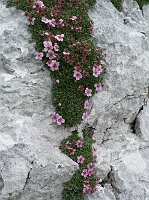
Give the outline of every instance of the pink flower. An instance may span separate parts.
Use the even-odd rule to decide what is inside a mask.
[[[72,143],[71,143],[68,141],[67,140],[66,147],[68,150],[72,149]]]
[[[86,194],[90,192],[90,187],[88,185],[84,185],[83,189],[83,193]]]
[[[54,123],[56,123],[59,116],[59,114],[54,112],[51,116],[53,124]]]
[[[103,71],[100,65],[95,64],[93,67],[93,76],[98,77],[101,73]]]
[[[43,42],[44,46],[44,47],[49,48],[51,48],[52,44],[53,43],[49,40],[47,40]]]
[[[45,48],[44,49],[45,52],[49,51],[47,50],[52,50],[53,49],[52,42],[49,40],[45,41],[44,40],[43,44]]]
[[[27,25],[34,25],[35,23],[35,18],[29,18],[27,21]]]
[[[88,176],[92,176],[94,173],[94,166],[91,164],[90,164],[87,166]]]
[[[94,84],[94,86],[96,91],[101,91],[102,89],[102,84],[101,83],[98,83]]]
[[[50,23],[49,22],[49,21],[46,17],[42,17],[41,21],[46,24]]]
[[[88,192],[88,191],[84,186],[83,188],[83,194],[87,194]]]
[[[83,164],[83,163],[85,159],[82,155],[81,155],[77,157],[77,163],[82,164]]]
[[[49,24],[51,27],[55,27],[56,25],[56,20],[54,19],[50,20],[49,19]]]
[[[47,57],[51,60],[55,58],[55,56],[54,51],[50,50],[49,49],[46,55],[46,57]]]
[[[83,187],[83,194],[85,194],[89,193],[89,189],[87,187]]]
[[[56,42],[54,45],[54,49],[55,51],[59,51],[59,46]]]
[[[76,27],[75,29],[77,32],[81,32],[82,31],[82,27]]]
[[[58,25],[63,26],[64,26],[64,21],[65,20],[61,19],[58,21]]]
[[[92,96],[92,89],[86,88],[85,91],[84,95],[90,97],[88,96]]]
[[[83,143],[85,143],[81,140],[77,140],[76,145],[78,148],[82,148],[83,147]]]
[[[93,193],[97,191],[97,188],[95,186],[92,190],[92,194]]]
[[[35,1],[35,6],[33,7],[40,8],[45,8],[44,3],[42,1],[38,0]]]
[[[35,55],[35,59],[40,60],[42,60],[44,54],[41,52],[36,52]]]
[[[97,159],[97,155],[94,155],[93,157],[93,161],[95,164],[98,163]]]
[[[80,80],[82,77],[82,75],[80,71],[78,70],[74,70],[73,78],[74,77],[77,79],[75,80]]]
[[[64,55],[70,55],[70,51],[68,49],[64,49],[63,54]]]
[[[95,172],[91,169],[89,169],[88,172],[88,176],[92,176],[94,173]]]
[[[57,122],[58,125],[62,125],[61,124],[65,123],[65,119],[63,119],[63,117],[59,115],[56,122]]]
[[[35,5],[40,7],[44,7],[44,3],[42,1],[36,0],[35,1]]]
[[[51,60],[53,61],[49,60],[47,63],[48,66],[50,67],[51,71],[55,71],[59,69],[59,67],[60,63],[55,60]]]
[[[89,108],[90,110],[90,103],[87,99],[84,103],[84,109],[88,110]]]
[[[70,19],[71,20],[73,21],[77,19],[77,17],[75,16],[71,16]]]
[[[60,34],[62,35],[56,35],[55,38],[59,41],[63,41],[64,37],[64,34]]]
[[[51,116],[52,120],[53,123],[57,123],[59,125],[63,124],[64,122],[65,124],[65,119],[63,119],[63,117],[59,115],[59,114],[54,112]]]
[[[84,169],[81,174],[81,176],[86,177],[88,176],[88,170],[86,169]]]
[[[89,120],[89,116],[87,112],[84,112],[82,116],[82,120],[86,122]]]
[[[55,59],[58,60],[60,59],[60,55],[56,53],[55,54]]]
[[[70,155],[74,155],[76,153],[76,149],[72,148],[70,150],[69,148],[70,154]]]
[[[49,33],[48,32],[44,32],[44,33],[43,37],[44,35],[49,36]]]
[[[90,187],[89,183],[84,183],[83,188],[83,193],[85,194],[90,192]]]

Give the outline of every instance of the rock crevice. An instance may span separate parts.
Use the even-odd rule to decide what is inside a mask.
[[[123,7],[123,12],[118,12],[109,0],[97,0],[96,5],[90,10],[89,15],[94,22],[93,37],[97,46],[107,50],[107,61],[106,73],[103,90],[93,97],[93,106],[91,112],[90,123],[96,122],[96,130],[93,136],[96,140],[97,155],[99,161],[97,165],[97,174],[103,179],[108,176],[111,182],[105,184],[104,188],[99,186],[96,194],[86,196],[85,198],[89,200],[137,200],[149,200],[149,175],[148,171],[149,163],[149,150],[148,146],[149,136],[149,106],[148,99],[149,95],[148,91],[149,79],[149,6],[143,6],[143,15],[136,1],[124,0]],[[0,189],[0,200],[32,200],[60,200],[62,191],[62,183],[70,179],[73,173],[78,169],[78,165],[60,152],[59,145],[61,140],[69,135],[69,131],[51,125],[50,116],[54,109],[52,106],[51,96],[51,81],[48,69],[44,68],[40,62],[35,61],[34,57],[35,49],[35,45],[31,42],[31,36],[28,32],[23,15],[21,11],[16,11],[14,7],[9,9],[0,1],[0,113]]]

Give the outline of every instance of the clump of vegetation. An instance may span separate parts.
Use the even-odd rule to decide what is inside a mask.
[[[91,105],[89,98],[94,94],[102,89],[102,83],[104,72],[104,61],[105,53],[100,49],[96,49],[91,37],[92,29],[92,23],[89,18],[87,12],[90,7],[94,5],[95,0],[42,0],[44,1],[36,0],[8,0],[7,6],[15,6],[19,9],[23,10],[27,19],[26,23],[29,25],[29,29],[32,34],[32,38],[36,43],[36,49],[35,58],[40,61],[42,60],[49,68],[53,82],[52,90],[53,94],[53,103],[55,106],[56,111],[51,115],[53,123],[60,125],[64,124],[67,127],[71,127],[79,123],[83,120],[87,122]],[[64,153],[79,164],[79,170],[74,175],[71,180],[64,184],[63,200],[83,200],[83,194],[92,193],[96,191],[96,185],[98,181],[96,177],[95,165],[96,161],[96,151],[92,146],[94,142],[92,138],[92,134],[89,128],[85,128],[83,131],[83,138],[79,137],[77,131],[73,131],[72,135],[62,141],[60,147],[63,153]]]
[[[122,10],[122,5],[121,0],[111,0],[112,4],[114,5],[117,10],[121,12]]]
[[[71,127],[78,124],[84,119],[85,123],[88,119],[89,110],[85,109],[84,103],[88,101],[91,96],[102,89],[102,83],[104,71],[104,52],[100,49],[96,49],[91,37],[92,29],[92,23],[88,16],[87,10],[95,3],[95,0],[73,0],[73,4],[71,0],[42,0],[44,1],[36,0],[8,0],[8,6],[14,5],[18,8],[24,10],[27,18],[27,23],[33,39],[36,43],[36,51],[35,58],[39,60],[43,60],[45,64],[49,67],[53,81],[53,85],[52,89],[53,93],[53,101],[56,111],[52,116],[52,121],[59,125],[63,124],[67,127]]]
[[[62,152],[69,156],[72,160],[76,161],[79,165],[79,169],[73,176],[69,182],[64,183],[63,198],[63,200],[83,200],[83,194],[92,193],[96,191],[96,185],[99,181],[96,176],[95,166],[96,160],[96,150],[92,146],[94,142],[92,138],[90,130],[86,127],[83,131],[83,138],[79,137],[78,132],[73,130],[72,135],[62,141],[61,144],[60,149],[61,147]]]
[[[143,6],[149,4],[149,0],[136,0],[139,5],[141,10],[142,10]]]

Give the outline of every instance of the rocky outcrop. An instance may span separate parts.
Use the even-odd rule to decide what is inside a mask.
[[[88,200],[94,200],[98,199],[109,200],[149,200],[149,174],[148,170],[149,164],[149,147],[148,143],[149,137],[149,108],[148,104],[149,89],[149,6],[145,6],[142,13],[138,5],[135,1],[125,0],[123,4],[123,11],[120,13],[115,9],[110,0],[98,0],[93,9],[89,13],[90,17],[94,22],[94,29],[93,34],[94,40],[98,47],[105,48],[107,53],[107,60],[106,67],[107,71],[104,83],[104,89],[93,98],[93,105],[90,122],[92,124],[98,117],[98,122],[95,133],[96,145],[98,157],[97,172],[101,179],[107,179],[103,187],[98,187],[97,193],[84,197]],[[42,62],[36,62],[34,58],[34,45],[31,41],[31,36],[28,32],[23,13],[12,8],[8,10],[1,1],[0,6],[0,118],[0,200],[50,200],[61,200],[62,182],[67,181],[78,167],[77,164],[61,153],[59,149],[59,144],[62,139],[69,135],[70,131],[55,127],[51,124],[50,115],[54,109],[51,104],[51,80],[49,74],[49,70],[42,66]]]
[[[98,123],[95,136],[99,162],[97,167],[100,178],[108,177],[108,183],[112,188],[112,192],[115,196],[115,200],[133,200],[137,199],[142,200],[149,200],[149,189],[148,180],[149,176],[148,169],[149,165],[148,160],[149,150],[148,146],[149,122],[149,110],[147,105],[148,101],[149,71],[149,19],[148,21],[149,6],[145,6],[142,13],[138,5],[135,1],[125,0],[123,4],[123,11],[120,13],[115,9],[109,0],[102,1],[98,0],[95,6],[89,13],[91,18],[94,22],[94,29],[93,34],[96,44],[106,49],[107,55],[107,73],[105,79],[105,85],[104,90],[96,95],[93,100],[92,118],[91,122],[98,117]],[[102,198],[107,199],[108,192],[106,192]],[[87,199],[96,199],[94,195]]]
[[[54,110],[51,104],[51,82],[49,70],[42,66],[42,62],[36,62],[34,58],[35,48],[33,43],[31,43],[31,36],[27,30],[26,20],[22,13],[24,12],[17,11],[13,8],[7,9],[5,5],[0,2],[0,88],[0,169],[0,200],[25,200],[29,199],[38,200],[46,200],[50,199],[57,200],[61,200],[62,187],[62,183],[70,179],[72,175],[78,168],[77,164],[61,153],[59,149],[59,144],[61,140],[69,134],[67,130],[55,127],[51,124],[50,117],[51,112]]]

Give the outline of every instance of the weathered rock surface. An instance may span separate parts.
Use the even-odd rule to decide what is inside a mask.
[[[50,115],[53,110],[51,103],[51,81],[49,71],[42,67],[42,62],[36,62],[34,58],[35,49],[33,43],[31,43],[31,36],[28,32],[22,12],[17,11],[13,8],[7,10],[4,4],[0,3],[0,87],[0,200],[51,200],[49,199],[60,200],[62,191],[62,183],[70,179],[72,175],[78,168],[77,164],[61,153],[59,149],[59,144],[62,139],[68,135],[67,130],[59,129],[51,124]]]
[[[98,174],[103,179],[108,176],[108,182],[104,188],[99,187],[96,194],[86,196],[85,199],[90,200],[149,200],[149,143],[149,106],[147,105],[149,93],[148,89],[149,83],[149,6],[143,7],[144,17],[136,2],[129,0],[125,0],[123,4],[123,12],[119,13],[114,7],[109,0],[97,0],[95,7],[88,13],[94,22],[94,28],[93,35],[97,46],[105,48],[107,53],[107,73],[105,78],[104,89],[93,98],[93,106],[90,123],[98,118],[97,130],[95,135],[97,152],[99,161],[97,166]],[[50,120],[50,115],[53,110],[51,103],[51,82],[49,74],[49,70],[45,69],[40,62],[36,62],[34,58],[34,44],[30,43],[31,37],[27,30],[22,12],[17,11],[13,8],[7,10],[4,4],[0,3],[0,114],[0,200],[61,200],[62,183],[68,180],[77,168],[77,165],[59,151],[59,144],[62,139],[69,134],[67,131],[53,126]]]
[[[136,134],[141,138],[141,140],[147,141],[145,142],[149,142],[149,105],[147,105],[141,112],[136,121],[136,128],[135,126],[136,130]]]
[[[125,0],[123,4],[123,11],[120,13],[116,10],[109,0],[98,0],[95,6],[89,13],[91,18],[94,22],[94,28],[93,35],[98,46],[106,49],[107,55],[107,73],[105,79],[105,86],[102,92],[98,93],[93,99],[94,106],[91,115],[92,115],[91,122],[98,118],[97,130],[95,136],[98,155],[98,172],[101,178],[108,177],[109,183],[112,187],[112,192],[117,200],[149,200],[149,174],[148,170],[149,166],[148,158],[149,152],[149,108],[147,104],[148,100],[149,72],[149,6],[144,6],[144,17],[138,5],[135,1]],[[107,191],[102,198],[108,200]],[[93,200],[96,199],[93,194],[89,199]],[[113,199],[112,194],[110,199]]]
[[[85,200],[93,200],[91,199],[98,200],[116,200],[115,195],[114,195],[112,187],[108,184],[104,186],[104,188],[100,186],[97,186],[97,192],[92,195],[93,194],[85,196]]]

